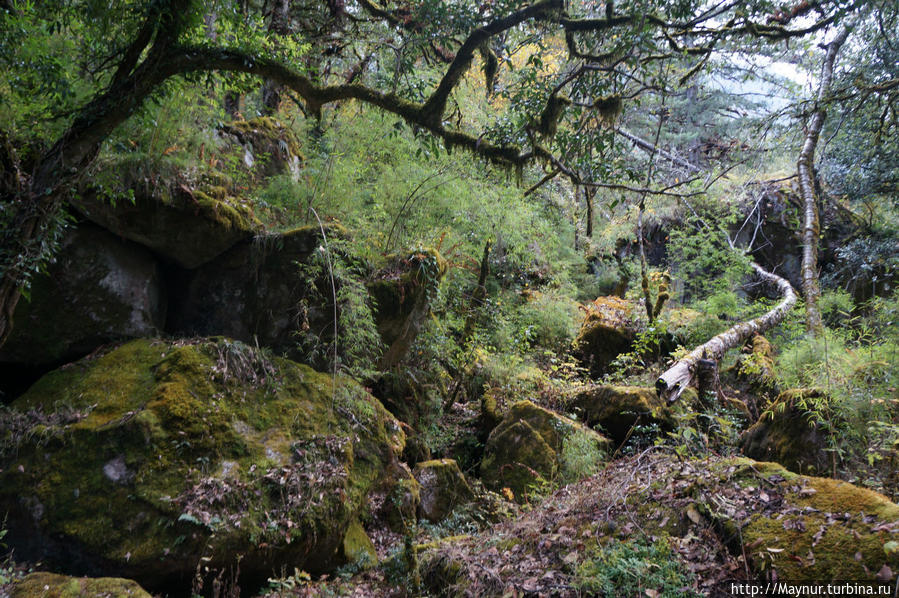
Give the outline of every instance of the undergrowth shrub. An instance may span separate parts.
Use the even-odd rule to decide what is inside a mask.
[[[364,379],[372,375],[383,350],[383,345],[374,320],[374,300],[369,294],[364,282],[365,271],[348,258],[349,254],[340,240],[332,240],[328,248],[322,245],[315,250],[307,261],[296,265],[307,290],[300,303],[301,317],[306,318],[312,310],[321,310],[329,324],[320,330],[311,330],[307,324],[300,324],[305,329],[298,339],[298,344],[314,367],[326,371],[333,369],[341,370],[358,379]],[[333,322],[334,309],[337,317],[336,338]]]
[[[653,542],[640,538],[615,543],[595,549],[577,567],[574,584],[576,588],[590,595],[621,598],[644,598],[651,595],[660,598],[697,598],[702,595],[693,589],[693,575],[677,559],[673,551],[665,541],[660,539]]]

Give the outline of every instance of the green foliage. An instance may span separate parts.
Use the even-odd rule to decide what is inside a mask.
[[[311,363],[324,370],[342,370],[361,380],[373,373],[383,348],[383,344],[374,321],[372,299],[365,286],[359,267],[351,263],[339,240],[331,239],[328,248],[323,244],[314,252],[308,261],[297,265],[308,292],[301,301],[300,310],[303,314],[319,309],[334,317],[327,320],[335,323],[322,330],[307,330],[298,339],[299,346],[307,355]]]
[[[881,318],[891,323],[888,305],[896,301],[877,300],[872,320],[861,317],[852,318],[839,330],[827,328],[820,337],[800,337],[783,348],[777,359],[776,375],[782,388],[820,388],[824,398],[808,401],[800,406],[810,420],[829,432],[829,450],[835,452],[842,476],[871,485],[882,491],[893,494],[899,491],[899,480],[895,480],[888,474],[896,430],[894,426],[896,391],[899,386],[899,340],[894,330],[877,333],[873,323]],[[831,304],[839,308],[845,306],[845,299],[833,298]]]
[[[596,549],[577,567],[575,586],[582,591],[596,596],[639,598],[650,595],[647,591],[657,592],[651,595],[662,598],[697,597],[702,596],[693,587],[693,575],[681,565],[667,542],[661,539],[653,542],[641,538],[613,543]]]
[[[683,282],[682,295],[685,301],[703,298],[718,292],[731,292],[740,285],[743,279],[750,271],[748,258],[731,248],[727,242],[727,227],[735,218],[735,213],[724,204],[710,209],[703,215],[706,220],[715,223],[707,228],[694,216],[689,216],[685,219],[684,226],[671,231],[668,248],[672,267],[672,273]]]
[[[607,456],[597,445],[595,437],[583,430],[576,430],[565,438],[562,449],[562,484],[572,483],[595,474],[602,468]]]

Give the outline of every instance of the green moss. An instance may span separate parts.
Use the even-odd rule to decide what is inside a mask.
[[[422,516],[432,522],[439,522],[447,516],[458,506],[470,501],[474,498],[474,494],[455,460],[451,459],[438,459],[418,463],[415,467],[413,474],[421,486],[421,501],[419,507]]]
[[[659,398],[655,390],[651,388],[620,386],[590,386],[577,390],[568,403],[569,408],[575,409],[583,420],[592,427],[599,426],[618,443],[623,442],[635,424],[657,424],[662,430],[670,430],[674,428],[674,418],[667,404]]]
[[[403,450],[404,434],[383,406],[352,381],[328,376],[287,360],[253,354],[258,350],[240,344],[249,361],[267,359],[273,375],[268,384],[253,385],[224,375],[223,348],[231,340],[171,342],[136,340],[97,358],[83,361],[45,376],[11,406],[14,412],[82,408],[87,416],[23,443],[14,458],[0,465],[0,509],[29,522],[38,513],[39,532],[79,546],[85,557],[108,561],[133,577],[184,569],[190,573],[204,550],[212,556],[211,566],[225,563],[244,553],[241,569],[247,571],[256,566],[272,570],[261,544],[281,547],[277,558],[315,570],[323,568],[338,549],[353,518],[363,511],[368,493],[389,478],[388,467]],[[30,497],[30,512],[18,498]]]
[[[217,198],[201,191],[195,191],[193,195],[200,214],[208,220],[217,224],[227,231],[247,231],[256,229],[259,224],[250,208],[236,201],[228,202],[221,198]],[[213,193],[217,190],[211,189]]]
[[[117,578],[76,578],[44,572],[36,572],[29,575],[14,585],[11,592],[11,598],[80,598],[88,596],[98,598],[150,598],[150,594],[145,591],[135,582],[130,580]]]
[[[342,544],[342,554],[346,563],[355,563],[367,566],[375,565],[378,560],[377,553],[373,543],[358,520],[354,520],[349,526],[344,537]]]
[[[899,518],[899,507],[878,493],[833,479],[798,475],[778,464],[741,458],[721,461],[711,468],[714,475],[722,474],[744,487],[784,498],[774,509],[760,509],[740,524],[742,543],[755,569],[762,572],[776,570],[778,578],[794,581],[871,580],[885,564],[894,571],[899,570],[899,556],[887,554],[883,545],[894,538],[893,530]]]
[[[488,439],[481,468],[482,479],[488,487],[497,490],[507,487],[511,489],[519,501],[535,490],[546,487],[561,474],[563,479],[575,477],[582,468],[582,460],[574,458],[575,453],[584,453],[586,445],[592,445],[596,455],[604,455],[609,447],[609,441],[597,433],[574,421],[537,406],[529,401],[521,401],[512,406],[500,425],[495,428]],[[569,447],[567,460],[565,446],[569,439],[576,440],[577,447]]]

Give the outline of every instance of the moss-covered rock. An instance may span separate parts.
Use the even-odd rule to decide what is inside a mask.
[[[522,500],[531,492],[560,476],[564,479],[569,477],[569,470],[577,460],[565,449],[569,441],[576,440],[580,451],[591,452],[585,457],[598,461],[602,459],[610,444],[607,439],[579,423],[559,415],[525,400],[513,405],[500,424],[491,433],[487,441],[484,458],[481,467],[482,479],[487,487],[496,490],[510,488],[517,499]]]
[[[769,393],[776,394],[777,386],[775,372],[774,349],[770,342],[762,335],[754,334],[745,344],[736,362],[729,371],[743,384],[754,393],[758,394]]]
[[[457,507],[469,502],[474,498],[474,494],[455,460],[451,459],[439,459],[418,463],[413,471],[414,476],[421,486],[421,501],[419,505],[419,512],[422,517],[432,522],[439,522],[447,516]]]
[[[378,560],[377,552],[373,543],[366,533],[364,528],[358,520],[354,520],[349,526],[344,536],[341,548],[343,559],[348,563],[353,563],[364,566],[370,566],[376,564]]]
[[[0,415],[0,511],[9,511],[9,534],[5,540],[24,558],[40,558],[66,572],[85,574],[100,572],[132,578],[152,589],[191,578],[200,563],[214,571],[239,562],[243,580],[263,579],[282,565],[320,572],[339,563],[338,552],[351,523],[366,507],[368,493],[391,483],[391,470],[403,448],[404,436],[398,424],[380,404],[351,380],[332,377],[226,339],[170,342],[135,340],[99,357],[84,360],[46,375]]]
[[[243,151],[241,156],[243,165],[259,179],[285,173],[297,178],[303,157],[298,138],[292,130],[273,117],[260,117],[244,121],[235,121],[221,125],[219,131],[224,137],[235,141]]]
[[[151,598],[150,594],[133,581],[120,578],[77,578],[45,572],[36,572],[28,575],[14,585],[11,591],[10,598]]]
[[[899,507],[880,494],[848,483],[826,478],[795,475],[777,464],[732,460],[738,466],[732,476],[747,488],[758,487],[759,494],[764,491],[770,507],[757,509],[748,519],[740,522],[743,546],[753,566],[761,575],[770,576],[776,571],[775,578],[797,582],[851,580],[873,580],[880,574],[890,581],[895,579],[895,572],[899,572],[899,552],[889,549],[887,542],[895,542],[899,531]]]
[[[659,399],[655,389],[642,387],[590,385],[576,390],[569,399],[569,407],[577,412],[579,417],[590,427],[599,427],[618,444],[623,443],[636,424],[645,425],[655,424],[662,430],[672,430],[675,425],[673,415],[668,405]]]
[[[780,394],[757,422],[744,432],[741,441],[743,453],[752,458],[779,463],[790,470],[799,473],[822,473],[830,470],[832,463],[831,453],[826,450],[830,440],[828,431],[819,423],[819,419],[828,414],[828,398],[820,391],[813,389],[790,389]]]
[[[446,262],[435,249],[421,249],[412,253],[394,256],[388,260],[388,265],[380,271],[368,285],[369,292],[375,301],[375,319],[379,333],[387,348],[381,360],[380,367],[385,370],[398,363],[406,353],[430,311],[430,301],[446,271]]]
[[[575,349],[578,356],[594,377],[599,377],[605,373],[610,363],[620,354],[630,350],[636,337],[636,332],[631,321],[631,306],[627,301],[615,296],[599,297],[587,306],[586,315],[575,340]]]
[[[213,259],[242,240],[250,238],[261,226],[248,202],[231,195],[224,186],[203,186],[191,189],[183,184],[171,189],[167,186],[155,186],[135,191],[133,201],[121,200],[113,202],[88,191],[72,202],[75,208],[88,219],[117,235],[145,246],[184,268],[195,268]]]
[[[103,344],[142,336],[155,335],[165,324],[166,312],[165,291],[158,263],[148,251],[91,225],[79,225],[65,236],[55,264],[51,264],[46,274],[37,275],[32,282],[29,300],[24,299],[19,302],[14,317],[14,330],[8,341],[0,350],[0,362],[39,364],[54,364],[85,355]]]
[[[401,463],[391,471],[391,482],[383,491],[371,496],[376,507],[374,514],[376,518],[386,523],[391,530],[400,533],[407,533],[411,530],[418,519],[418,509],[421,499],[421,486],[405,463]]]

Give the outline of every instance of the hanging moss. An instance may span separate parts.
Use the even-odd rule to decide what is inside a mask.
[[[597,112],[602,123],[609,127],[613,127],[623,110],[623,101],[621,95],[609,95],[611,96],[599,97],[594,102],[593,107]]]

